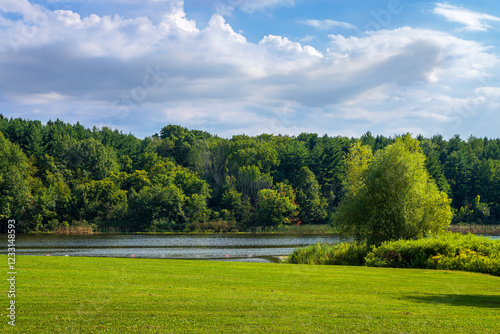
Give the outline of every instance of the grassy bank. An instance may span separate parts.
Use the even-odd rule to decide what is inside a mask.
[[[16,303],[17,307],[16,332],[31,333],[235,333],[450,333],[498,333],[500,329],[500,277],[463,272],[332,266],[313,266],[303,265],[137,259],[42,257],[19,256],[17,260]],[[7,324],[6,307],[1,306],[2,331],[8,332],[12,330]],[[5,290],[1,298],[3,306],[7,305],[7,294]],[[2,255],[1,260],[7,264],[7,258]]]

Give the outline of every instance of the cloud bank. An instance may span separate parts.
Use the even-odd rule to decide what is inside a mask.
[[[144,16],[127,18],[117,15],[81,15],[70,10],[58,9],[51,10],[24,0],[9,0],[1,2],[0,42],[0,112],[11,116],[44,120],[60,118],[68,122],[79,121],[87,126],[106,125],[142,136],[151,135],[167,124],[176,124],[209,131],[224,136],[240,134],[319,132],[334,135],[358,136],[369,130],[387,135],[404,132],[421,133],[428,136],[438,133],[450,136],[456,133],[480,131],[486,135],[485,121],[499,122],[495,112],[500,96],[493,78],[498,73],[500,62],[487,46],[440,31],[409,27],[365,32],[352,37],[333,33],[323,51],[283,36],[266,35],[257,43],[249,42],[244,35],[234,30],[218,12],[214,14],[205,28],[201,29],[185,13],[182,1],[149,2],[157,20]],[[225,3],[249,12],[279,5],[293,5],[292,1],[233,1]],[[318,21],[318,27],[336,24]]]

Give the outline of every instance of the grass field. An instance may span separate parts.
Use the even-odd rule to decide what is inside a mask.
[[[17,316],[15,332],[26,333],[270,333],[500,333],[500,278],[476,273],[422,270],[355,267],[170,260],[100,258],[44,257],[18,256],[17,260],[16,295]],[[4,282],[1,311],[2,332],[13,332],[11,326],[7,325],[8,285]],[[0,256],[1,260],[7,265],[7,256]]]

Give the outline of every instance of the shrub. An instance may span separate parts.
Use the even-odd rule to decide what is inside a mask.
[[[366,266],[383,267],[440,269],[472,271],[476,272],[487,273],[500,276],[500,241],[474,235],[470,234],[466,236],[458,234],[447,234],[442,236],[423,239],[406,241],[402,240],[390,242],[385,242],[380,246],[372,249],[365,258]]]
[[[296,248],[287,260],[288,263],[305,264],[334,265],[364,265],[364,257],[368,254],[368,249],[365,243],[353,242],[355,243],[341,243],[332,245],[330,244],[319,243],[302,248]]]
[[[441,236],[415,240],[404,240],[385,242],[378,247],[372,246],[370,250],[365,243],[342,243],[334,245],[320,244],[295,249],[288,259],[287,263],[346,265],[365,265],[373,267],[411,268],[451,270],[458,270],[478,272],[500,276],[500,240],[496,240],[471,234],[465,235],[449,233]]]
[[[403,240],[382,243],[379,247],[373,248],[366,258],[366,265],[371,266],[381,266],[401,268],[425,268],[426,262],[428,258],[440,254],[447,256],[454,254],[455,250],[450,243],[442,238],[433,237],[429,238],[409,241]]]
[[[462,250],[457,256],[451,257],[444,257],[440,255],[432,257],[428,261],[428,267],[433,269],[452,270],[460,270],[493,274],[493,275],[500,276],[500,258],[494,258],[485,256],[480,253],[470,250]]]

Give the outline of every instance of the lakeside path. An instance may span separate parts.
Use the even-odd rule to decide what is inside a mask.
[[[148,259],[52,257],[18,256],[16,260],[16,332],[25,333],[293,333],[500,333],[500,278],[476,273],[423,270],[333,266],[326,266]],[[9,301],[5,290],[1,298],[1,332],[13,332],[6,316]],[[5,265],[8,257],[0,256]]]

